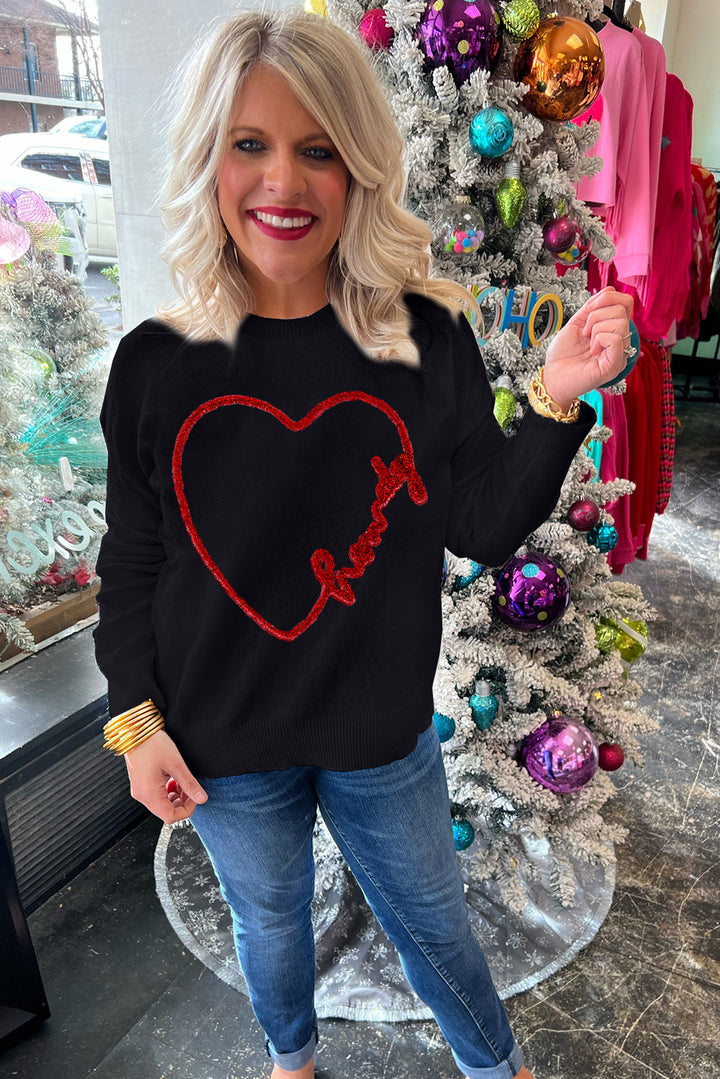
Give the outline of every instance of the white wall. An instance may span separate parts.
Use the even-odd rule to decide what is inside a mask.
[[[642,9],[647,33],[662,42],[666,53],[668,69],[679,77],[693,98],[694,103],[693,124],[693,156],[701,157],[706,165],[720,170],[720,0],[642,0]]]
[[[671,0],[675,7],[675,37],[670,69],[681,79],[694,100],[693,127],[693,155],[702,158],[705,165],[720,170],[720,0]]]
[[[172,0],[171,4],[157,0],[99,0],[98,11],[102,49],[114,201],[121,280],[123,326],[125,332],[152,315],[155,305],[173,293],[167,269],[157,253],[165,237],[160,221],[158,201],[159,176],[164,145],[158,132],[171,104],[163,90],[173,66],[191,50],[201,28],[218,14],[230,14],[255,5],[249,0]],[[264,0],[267,7],[283,7],[289,0]]]

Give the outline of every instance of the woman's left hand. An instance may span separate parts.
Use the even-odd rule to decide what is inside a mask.
[[[633,297],[608,286],[592,296],[552,339],[546,351],[543,382],[548,393],[565,411],[575,398],[615,378],[626,366],[630,332],[629,321],[633,308]]]

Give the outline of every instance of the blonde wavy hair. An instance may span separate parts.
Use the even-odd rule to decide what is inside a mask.
[[[191,339],[234,341],[239,322],[254,309],[254,298],[220,214],[217,197],[217,177],[226,148],[233,104],[249,72],[260,62],[278,70],[302,104],[333,140],[351,175],[342,231],[330,254],[325,291],[341,323],[371,359],[402,361],[413,368],[421,365],[418,349],[410,334],[410,317],[401,297],[407,291],[429,296],[458,317],[468,307],[483,321],[473,293],[455,280],[431,277],[431,227],[402,207],[408,181],[402,165],[403,141],[376,73],[370,51],[329,19],[301,9],[266,10],[262,7],[210,22],[198,44],[173,73],[168,90],[178,106],[165,130],[170,149],[161,191],[161,218],[168,237],[160,251],[178,295],[155,308],[156,317]]]

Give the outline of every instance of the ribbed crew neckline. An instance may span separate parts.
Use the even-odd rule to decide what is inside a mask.
[[[286,319],[265,317],[250,313],[246,315],[239,328],[239,333],[243,336],[280,342],[296,342],[305,340],[322,334],[338,325],[338,321],[333,305],[329,301],[325,306],[307,316]]]

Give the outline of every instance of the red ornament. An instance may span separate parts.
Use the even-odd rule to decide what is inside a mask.
[[[616,743],[608,743],[606,742],[599,745],[598,749],[599,757],[599,767],[604,770],[609,771],[614,771],[620,768],[624,762],[624,752],[621,746]]]
[[[588,499],[583,499],[574,503],[570,508],[568,512],[568,521],[575,530],[582,532],[588,532],[600,521],[600,509],[595,503]]]
[[[374,50],[388,49],[394,39],[394,29],[386,23],[384,8],[372,8],[367,11],[361,20],[359,26],[359,32],[368,47]]]

